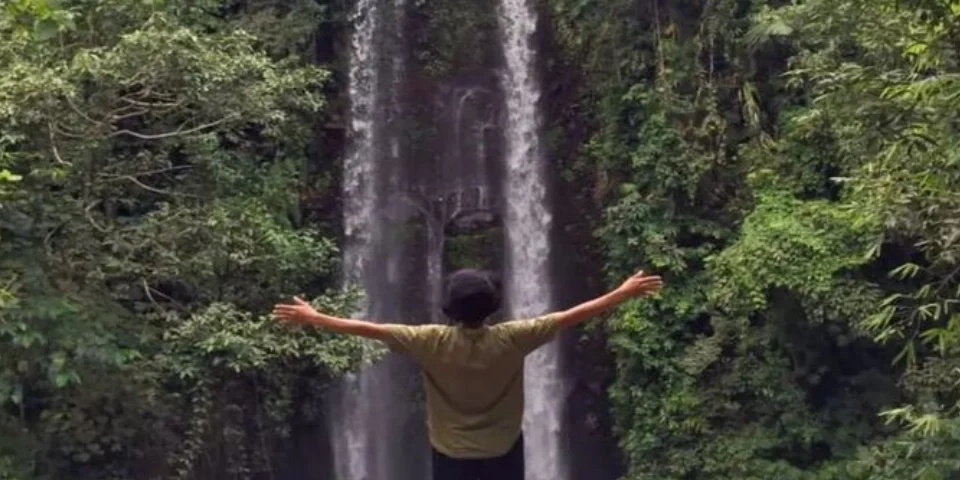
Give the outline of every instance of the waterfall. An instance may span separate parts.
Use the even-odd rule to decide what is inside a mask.
[[[452,226],[452,235],[481,230],[500,232],[498,211],[503,212],[506,240],[505,259],[490,251],[490,265],[506,262],[507,299],[513,317],[531,317],[552,308],[549,267],[551,217],[548,211],[538,109],[539,95],[532,41],[536,20],[533,9],[521,0],[502,0],[499,12],[504,66],[496,76],[474,75],[435,80],[429,98],[406,89],[424,78],[404,39],[406,0],[355,0],[349,62],[349,136],[343,176],[344,220],[344,281],[364,287],[367,301],[358,315],[383,321],[418,323],[438,321],[447,226]],[[392,356],[347,378],[330,394],[329,416],[335,480],[421,480],[429,477],[422,404],[410,385],[419,384],[409,365]],[[530,356],[526,365],[527,407],[525,422],[529,480],[565,480],[567,475],[560,449],[562,394],[555,343]],[[411,132],[435,132],[429,141],[407,141]]]
[[[375,67],[379,56],[374,48],[373,37],[378,25],[379,13],[376,0],[358,0],[353,19],[354,30],[351,39],[351,52],[349,74],[350,122],[350,146],[344,161],[344,239],[343,266],[344,282],[351,286],[363,283],[367,264],[372,255],[377,224],[370,221],[377,204],[375,173],[376,164],[370,160],[376,153],[374,139],[374,111],[379,102],[377,97],[378,71]],[[333,420],[330,433],[334,457],[334,470],[337,480],[369,479],[365,450],[367,443],[367,430],[364,419],[370,407],[364,400],[370,382],[361,373],[345,379],[332,399],[329,409]],[[366,304],[361,311],[367,311]]]
[[[540,88],[536,76],[536,59],[532,44],[537,19],[534,8],[525,0],[501,0],[499,15],[506,66],[501,77],[506,100],[507,120],[506,126],[505,219],[509,273],[507,277],[507,295],[513,318],[527,318],[544,313],[553,307],[549,261],[549,235],[552,220],[547,203],[539,110]],[[560,447],[562,412],[564,392],[558,364],[559,348],[555,340],[528,357],[525,370],[526,406],[524,425],[527,467],[526,478],[530,480],[562,480],[566,478],[565,459]]]
[[[349,144],[345,158],[343,178],[344,223],[343,277],[348,286],[361,286],[367,295],[365,303],[356,315],[391,322],[401,321],[403,297],[405,245],[396,241],[398,222],[386,208],[401,188],[403,147],[400,136],[402,119],[400,88],[404,74],[403,19],[406,0],[357,0],[353,12],[348,76],[350,105]],[[396,358],[389,358],[345,378],[330,396],[329,413],[334,475],[337,480],[421,479],[426,457],[417,457],[404,442],[409,436],[407,426],[417,416],[406,411],[412,400],[405,390],[404,380],[411,375]]]
[[[345,280],[350,283],[362,283],[365,262],[370,256],[374,234],[372,229],[375,225],[369,221],[376,206],[376,192],[374,178],[375,163],[369,160],[374,156],[373,127],[373,111],[377,104],[377,69],[373,68],[377,60],[372,41],[377,25],[378,13],[376,0],[358,0],[354,20],[354,30],[351,40],[351,53],[349,73],[350,121],[350,147],[344,162],[344,235],[347,246],[343,255],[343,268]]]

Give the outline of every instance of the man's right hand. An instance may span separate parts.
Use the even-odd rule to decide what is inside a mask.
[[[662,286],[662,280],[660,276],[648,276],[641,270],[623,282],[616,290],[617,293],[631,298],[650,295],[658,291]]]
[[[621,286],[602,296],[580,304],[567,310],[553,314],[553,316],[562,328],[570,327],[596,316],[615,307],[628,299],[653,294],[661,288],[662,284],[661,276],[645,276],[642,270],[623,282]]]

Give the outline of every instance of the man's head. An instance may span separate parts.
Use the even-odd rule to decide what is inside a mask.
[[[470,269],[462,269],[448,275],[444,301],[442,308],[444,314],[456,323],[460,323],[469,328],[480,327],[488,317],[497,311],[500,307],[501,300],[499,279],[493,272]]]

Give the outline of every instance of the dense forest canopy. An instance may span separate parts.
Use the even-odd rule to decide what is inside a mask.
[[[360,344],[314,331],[292,331],[266,317],[270,306],[285,295],[323,293],[335,277],[337,254],[331,222],[301,214],[300,200],[328,184],[335,156],[317,155],[318,163],[307,168],[314,125],[326,103],[323,90],[329,72],[313,65],[305,46],[326,12],[311,2],[241,5],[230,2],[94,0],[69,2],[18,1],[4,5],[0,22],[0,159],[4,174],[2,229],[3,314],[0,323],[0,478],[217,478],[213,472],[227,469],[231,478],[271,471],[292,425],[315,421],[325,380],[351,367],[361,356]],[[331,294],[318,301],[337,312],[354,303],[351,295]]]
[[[583,215],[572,230],[587,234],[581,257],[601,262],[609,286],[640,265],[664,275],[668,285],[657,299],[625,306],[603,324],[614,363],[609,396],[627,479],[951,479],[960,473],[960,2],[953,0],[542,0],[540,38],[550,158]],[[348,25],[348,4],[332,0],[7,0],[0,8],[0,407],[0,479],[266,478],[280,468],[294,429],[321,422],[320,400],[331,379],[375,354],[358,342],[277,325],[265,316],[271,303],[291,294],[307,293],[330,311],[350,311],[358,297],[339,291],[336,205],[339,146],[318,140],[318,129],[342,117],[344,49],[331,44]],[[464,10],[435,8],[430,15],[450,15],[434,42],[457,42]]]
[[[867,479],[954,478],[960,472],[957,411],[960,269],[960,3],[953,1],[630,1],[549,1],[565,67],[583,72],[574,111],[588,112],[591,132],[568,168],[592,173],[596,187],[593,193],[604,213],[597,232],[611,282],[639,259],[666,277],[668,286],[659,301],[624,309],[610,327],[617,372],[610,394],[630,479]]]

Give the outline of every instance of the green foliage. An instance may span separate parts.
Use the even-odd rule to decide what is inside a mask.
[[[444,266],[451,271],[463,268],[480,268],[495,269],[495,265],[498,259],[496,255],[490,252],[498,252],[499,248],[498,240],[499,229],[492,229],[483,231],[463,233],[445,238],[444,250]]]
[[[857,0],[799,2],[550,1],[553,29],[567,63],[580,68],[588,82],[577,101],[594,128],[578,170],[595,173],[596,192],[606,211],[599,232],[611,280],[640,267],[663,274],[667,284],[659,299],[624,307],[610,328],[618,375],[609,392],[630,479],[816,479],[951,478],[957,473],[958,329],[958,206],[957,127],[960,9],[954,1],[869,2]]]
[[[869,311],[879,298],[870,294],[870,287],[855,284],[850,274],[870,260],[864,253],[880,240],[880,226],[877,220],[848,205],[837,205],[821,201],[803,201],[780,194],[758,195],[756,208],[743,220],[738,240],[707,261],[714,280],[710,290],[711,303],[728,315],[748,315],[769,308],[769,292],[774,289],[786,290],[799,297],[815,316],[812,320],[848,320]]]
[[[297,402],[318,401],[328,381],[362,362],[374,358],[381,351],[351,339],[307,328],[291,329],[266,316],[256,317],[229,304],[215,303],[163,333],[164,349],[153,356],[150,363],[159,368],[165,378],[176,379],[178,387],[176,397],[183,410],[190,411],[186,441],[170,459],[175,478],[191,478],[215,475],[225,469],[240,469],[245,474],[271,473],[270,457],[276,453],[271,442],[281,442],[289,438],[295,415],[303,421],[317,422],[317,413],[309,406],[298,407]],[[348,312],[358,304],[354,295],[339,295],[319,299],[315,306],[329,312]],[[209,462],[209,439],[218,430],[222,433],[219,442],[227,442],[227,457],[218,462]],[[254,451],[230,451],[231,445],[251,441],[260,444]],[[302,391],[300,375],[310,375],[306,392]]]
[[[376,351],[366,351],[362,345],[348,338],[304,327],[294,328],[279,324],[267,315],[254,318],[252,314],[237,309],[229,304],[215,303],[164,332],[164,344],[168,346],[156,360],[168,363],[164,368],[183,380],[209,375],[209,370],[215,370],[229,377],[231,373],[263,372],[264,378],[297,370],[289,365],[299,362],[322,367],[331,375],[337,375],[346,371],[358,362],[369,360]],[[320,298],[314,305],[323,311],[344,312],[354,307],[358,300],[355,295],[341,295]]]
[[[458,0],[443,2],[435,2],[420,0],[414,2],[413,17],[423,24],[416,29],[415,41],[419,44],[417,58],[424,70],[434,77],[441,78],[454,72],[476,71],[483,68],[491,67],[496,62],[495,51],[489,47],[498,41],[497,10],[488,4],[466,0]]]
[[[274,302],[307,289],[317,295],[332,285],[338,252],[332,240],[321,235],[323,224],[301,225],[298,201],[305,182],[312,120],[326,105],[321,92],[329,73],[306,62],[301,46],[274,35],[322,13],[323,5],[258,2],[250,11],[279,18],[270,28],[252,20],[236,2],[135,2],[115,0],[25,1],[7,2],[0,17],[0,67],[0,309],[0,478],[212,478],[223,473],[245,478],[272,471],[271,462],[289,434],[291,421],[317,421],[313,406],[328,381],[374,353],[358,342],[274,324],[265,314]],[[352,310],[354,295],[327,295],[319,300],[329,312]],[[255,35],[237,26],[256,23]]]

